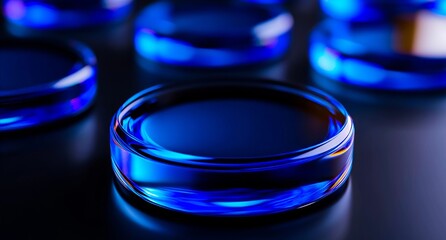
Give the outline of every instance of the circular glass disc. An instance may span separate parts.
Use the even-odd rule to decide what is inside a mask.
[[[278,82],[247,79],[236,81],[212,79],[214,81],[152,87],[136,95],[124,104],[117,113],[112,123],[111,134],[112,157],[115,174],[124,187],[148,202],[170,209],[194,214],[223,216],[234,215],[260,215],[281,212],[305,206],[328,196],[342,185],[348,177],[351,168],[354,131],[352,121],[343,107],[335,100],[322,93]]]

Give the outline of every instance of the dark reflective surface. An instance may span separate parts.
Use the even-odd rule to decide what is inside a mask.
[[[352,187],[348,185],[328,199],[306,209],[284,214],[252,218],[212,218],[173,214],[161,209],[147,207],[145,203],[131,196],[117,185],[113,185],[111,195],[113,202],[111,209],[115,214],[110,219],[114,227],[112,233],[119,238],[126,238],[131,237],[137,239],[179,239],[186,236],[191,239],[292,239],[300,238],[317,239],[344,239],[350,223],[350,216]]]
[[[0,199],[0,233],[2,239],[32,238],[61,239],[97,238],[126,239],[136,238],[153,239],[186,238],[193,239],[193,235],[187,235],[189,223],[179,224],[181,231],[176,228],[178,224],[164,219],[155,229],[172,229],[151,231],[144,227],[144,221],[135,221],[129,218],[116,203],[116,197],[112,188],[112,173],[110,161],[108,129],[112,115],[123,102],[146,85],[164,80],[177,81],[152,73],[144,77],[144,73],[137,67],[132,48],[132,26],[130,21],[98,30],[63,34],[86,42],[94,49],[99,61],[99,93],[96,105],[89,113],[77,121],[50,129],[17,136],[2,136],[0,143],[0,188],[2,192]],[[344,198],[334,202],[329,209],[311,212],[305,217],[317,219],[303,224],[298,223],[306,218],[297,217],[284,223],[300,234],[287,235],[288,230],[267,232],[275,224],[258,226],[241,230],[234,235],[248,238],[301,239],[444,239],[446,222],[446,191],[444,187],[446,163],[446,102],[440,97],[429,101],[423,96],[419,97],[421,101],[414,101],[410,94],[405,97],[412,101],[398,100],[401,96],[393,94],[385,100],[378,100],[378,95],[371,93],[367,95],[366,101],[352,97],[351,92],[342,90],[337,96],[346,106],[356,122],[357,133],[350,194],[343,194],[349,201],[347,210],[339,210],[347,213],[347,218],[334,218],[322,212],[337,208]],[[293,6],[297,24],[295,43],[277,79],[287,79],[297,82],[306,82],[310,77],[306,57],[306,37],[317,17],[315,8],[310,1],[303,0]],[[228,236],[225,230],[205,227],[206,237]],[[243,74],[261,74],[253,69],[244,71]],[[304,234],[312,229],[320,235]],[[152,210],[143,210],[145,215],[150,216]],[[363,96],[362,92],[355,91],[356,95]],[[201,232],[202,227],[192,231]],[[332,221],[336,224],[326,223]]]

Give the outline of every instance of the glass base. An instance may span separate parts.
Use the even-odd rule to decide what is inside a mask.
[[[124,176],[114,162],[112,164],[115,175],[118,180],[125,188],[144,200],[157,206],[176,211],[197,215],[228,216],[244,216],[248,215],[252,216],[279,213],[305,207],[319,201],[324,198],[334,193],[346,183],[352,167],[351,156],[348,164],[340,175],[337,176],[334,180],[304,185],[291,189],[284,190],[246,189],[229,189],[218,191],[199,191],[192,189],[179,188],[153,187],[141,187]]]
[[[60,120],[77,116],[84,112],[92,106],[96,93],[96,85],[92,84],[92,85],[87,84],[82,87],[84,92],[76,97],[48,105],[44,104],[41,107],[30,103],[30,107],[20,106],[21,107],[14,106],[10,108],[6,107],[0,111],[0,132],[6,132],[44,125]]]

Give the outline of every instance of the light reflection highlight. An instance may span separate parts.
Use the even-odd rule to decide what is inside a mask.
[[[80,84],[95,76],[95,69],[91,66],[86,66],[84,67],[78,71],[60,80],[53,85],[54,88],[61,89],[79,84]]]
[[[124,7],[131,4],[133,0],[103,0],[103,6],[108,9],[116,9]]]
[[[10,82],[18,85],[11,87],[3,87],[0,92],[0,132],[10,132],[48,124],[80,115],[92,106],[97,91],[96,80],[96,59],[93,53],[82,44],[75,42],[36,40],[4,39],[1,43],[3,47],[0,51],[2,55],[2,63],[3,75],[6,79],[4,83]],[[52,71],[58,71],[59,69],[44,68],[37,64],[42,61],[53,66],[67,60],[66,66],[61,64],[62,72],[54,75]],[[23,69],[25,65],[30,74],[21,75],[19,71]],[[60,57],[53,52],[61,53]],[[11,56],[17,57],[14,61]],[[67,66],[67,70],[62,69]],[[43,53],[38,55],[34,53]]]

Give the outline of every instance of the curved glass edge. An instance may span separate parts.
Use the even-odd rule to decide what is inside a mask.
[[[5,0],[3,3],[3,9],[4,15],[7,21],[15,25],[39,29],[63,29],[78,28],[88,26],[97,25],[125,18],[127,16],[131,13],[133,6],[132,0],[111,0],[105,1],[103,8],[91,9],[68,9],[60,9],[55,5],[35,1],[31,2],[22,0]]]
[[[121,184],[134,194],[149,203],[168,209],[191,214],[213,216],[249,216],[273,214],[308,206],[333,193],[344,184],[350,173],[353,159],[354,129],[352,119],[347,114],[345,124],[338,135],[325,143],[311,150],[316,151],[321,150],[316,154],[310,150],[304,154],[304,159],[294,158],[289,158],[285,164],[279,160],[269,162],[261,167],[255,164],[242,164],[229,166],[229,168],[210,166],[202,162],[198,164],[191,164],[192,156],[182,156],[179,160],[187,164],[177,164],[180,162],[166,161],[159,156],[150,156],[140,153],[138,143],[129,138],[123,139],[119,132],[119,116],[125,113],[125,108],[129,105],[135,104],[141,97],[151,93],[156,96],[156,90],[163,90],[162,86],[157,86],[136,95],[122,106],[112,121],[110,132],[111,159],[115,175]],[[284,84],[273,83],[277,87]],[[172,155],[162,155],[168,159]],[[342,112],[346,114],[345,110],[340,106]]]
[[[319,0],[321,9],[326,15],[332,18],[345,21],[362,22],[379,21],[397,14],[411,13],[423,9],[434,11],[441,10],[446,1],[440,0],[438,4],[432,4],[432,2],[427,0],[394,0],[390,1],[384,0]]]
[[[446,67],[435,72],[431,72],[411,70],[404,71],[389,69],[384,66],[383,62],[375,61],[368,61],[354,57],[354,55],[344,53],[339,49],[334,48],[327,43],[331,40],[328,40],[318,32],[327,26],[323,23],[330,23],[328,22],[323,22],[315,28],[310,39],[309,52],[309,61],[314,71],[330,80],[336,81],[351,85],[367,88],[385,90],[405,91],[434,90],[442,89],[446,88]],[[347,45],[345,46],[355,52],[362,51],[358,46],[351,46]],[[403,61],[410,62],[410,55]],[[398,61],[398,58],[394,58],[393,61]],[[442,59],[436,59],[437,62]],[[421,61],[418,58],[417,62]]]
[[[182,39],[177,39],[159,34],[154,30],[144,24],[145,19],[151,19],[149,8],[162,6],[152,5],[142,11],[136,22],[134,42],[136,52],[143,58],[156,62],[169,65],[204,68],[210,68],[229,67],[254,64],[276,59],[284,55],[289,47],[291,42],[291,29],[293,25],[293,17],[287,12],[280,14],[268,21],[264,22],[253,28],[251,34],[252,41],[248,44],[245,43],[243,47],[232,48],[228,46],[201,47],[192,42]]]
[[[19,89],[3,91],[0,90],[0,103],[5,103],[11,100],[26,100],[32,98],[64,91],[70,88],[82,84],[90,79],[96,79],[96,68],[97,60],[95,55],[90,48],[80,42],[74,41],[60,41],[36,38],[29,39],[15,38],[6,38],[4,39],[0,39],[0,44],[10,44],[16,46],[37,44],[37,46],[52,47],[57,47],[64,48],[76,56],[83,65],[80,69],[76,70],[63,78],[44,84],[37,85]],[[88,85],[90,83],[84,83]]]
[[[51,122],[79,115],[91,106],[95,98],[97,90],[96,81],[96,58],[94,54],[87,46],[75,41],[54,41],[38,39],[29,40],[25,39],[8,38],[0,40],[0,43],[20,45],[35,44],[42,45],[50,47],[54,46],[63,48],[75,55],[83,65],[81,68],[61,79],[42,85],[31,86],[27,88],[8,91],[0,91],[0,132],[6,132],[44,125]]]
[[[330,195],[343,186],[350,174],[352,168],[353,150],[353,139],[335,156],[331,156],[332,159],[321,159],[320,162],[332,162],[331,168],[324,168],[319,165],[310,169],[302,167],[300,172],[289,175],[287,171],[294,171],[299,169],[273,169],[249,175],[245,173],[241,175],[227,174],[219,172],[200,172],[184,169],[181,174],[175,167],[145,166],[137,166],[145,163],[134,158],[135,155],[121,151],[112,144],[112,151],[118,151],[112,154],[112,163],[115,176],[124,187],[140,198],[151,204],[171,210],[197,215],[218,216],[251,216],[273,214],[305,207],[314,203]],[[121,162],[117,163],[117,152],[126,158],[124,166]],[[277,176],[285,172],[286,176],[276,179],[270,177]],[[303,180],[305,174],[313,176]],[[251,185],[240,181],[254,182]],[[228,183],[227,179],[234,180]]]
[[[23,102],[18,106],[11,104],[6,104],[0,102],[1,109],[0,112],[0,132],[8,132],[42,125],[59,120],[79,115],[91,106],[96,95],[97,90],[95,77],[91,76],[78,86],[69,89],[63,92],[61,95],[55,96],[54,103],[49,104],[44,102],[42,104],[36,103],[31,99],[30,101],[23,103]],[[63,97],[63,95],[71,96],[69,98]]]
[[[169,164],[210,169],[220,169],[241,171],[239,169],[244,169],[248,171],[255,169],[269,168],[273,166],[301,163],[312,161],[315,159],[334,153],[337,147],[343,143],[350,135],[354,129],[353,121],[344,107],[335,99],[321,91],[287,83],[279,83],[274,81],[262,80],[253,80],[243,79],[246,81],[221,81],[205,82],[199,81],[194,83],[171,85],[158,85],[138,93],[128,100],[118,111],[112,121],[111,126],[111,136],[121,145],[129,151],[146,158],[150,158],[160,162],[165,162]],[[217,159],[204,156],[195,156],[171,151],[150,143],[139,140],[122,127],[122,119],[128,111],[148,98],[154,98],[158,95],[163,94],[175,94],[171,91],[179,91],[197,86],[202,88],[216,86],[241,86],[245,87],[254,86],[259,86],[263,88],[272,88],[278,91],[290,92],[307,99],[325,108],[332,114],[342,118],[341,127],[332,137],[318,144],[304,149],[300,149],[293,152],[260,158],[256,158],[251,164],[246,163],[240,164],[238,159]],[[209,163],[210,159],[214,160]]]
[[[335,195],[342,194],[331,202],[331,206],[324,208],[321,212],[317,209],[314,217],[304,218],[297,216],[290,218],[285,216],[272,219],[269,215],[259,222],[257,218],[239,218],[234,222],[232,218],[228,218],[222,225],[220,221],[208,223],[201,221],[191,221],[189,216],[178,216],[178,214],[167,215],[163,212],[154,212],[134,201],[133,198],[128,196],[129,191],[125,189],[116,181],[112,182],[110,192],[113,203],[113,208],[118,214],[116,221],[123,223],[128,223],[129,221],[134,224],[132,230],[140,231],[142,233],[155,233],[167,238],[181,238],[187,236],[193,239],[214,239],[217,231],[225,235],[221,239],[230,238],[235,235],[239,239],[258,239],[264,236],[275,236],[276,239],[294,239],[298,236],[305,236],[309,239],[343,239],[350,222],[352,194],[352,181],[350,180],[343,185],[346,187],[338,191]],[[268,224],[267,228],[258,227],[265,224],[258,224],[264,222],[265,219]],[[125,232],[131,230],[122,228],[116,230]]]
[[[193,44],[164,37],[158,36],[152,32],[145,29],[139,29],[135,35],[135,48],[137,53],[145,59],[168,65],[205,68],[232,67],[237,66],[254,64],[276,59],[284,55],[289,47],[291,35],[289,33],[279,36],[274,40],[263,46],[253,46],[242,49],[211,49],[194,47]]]

